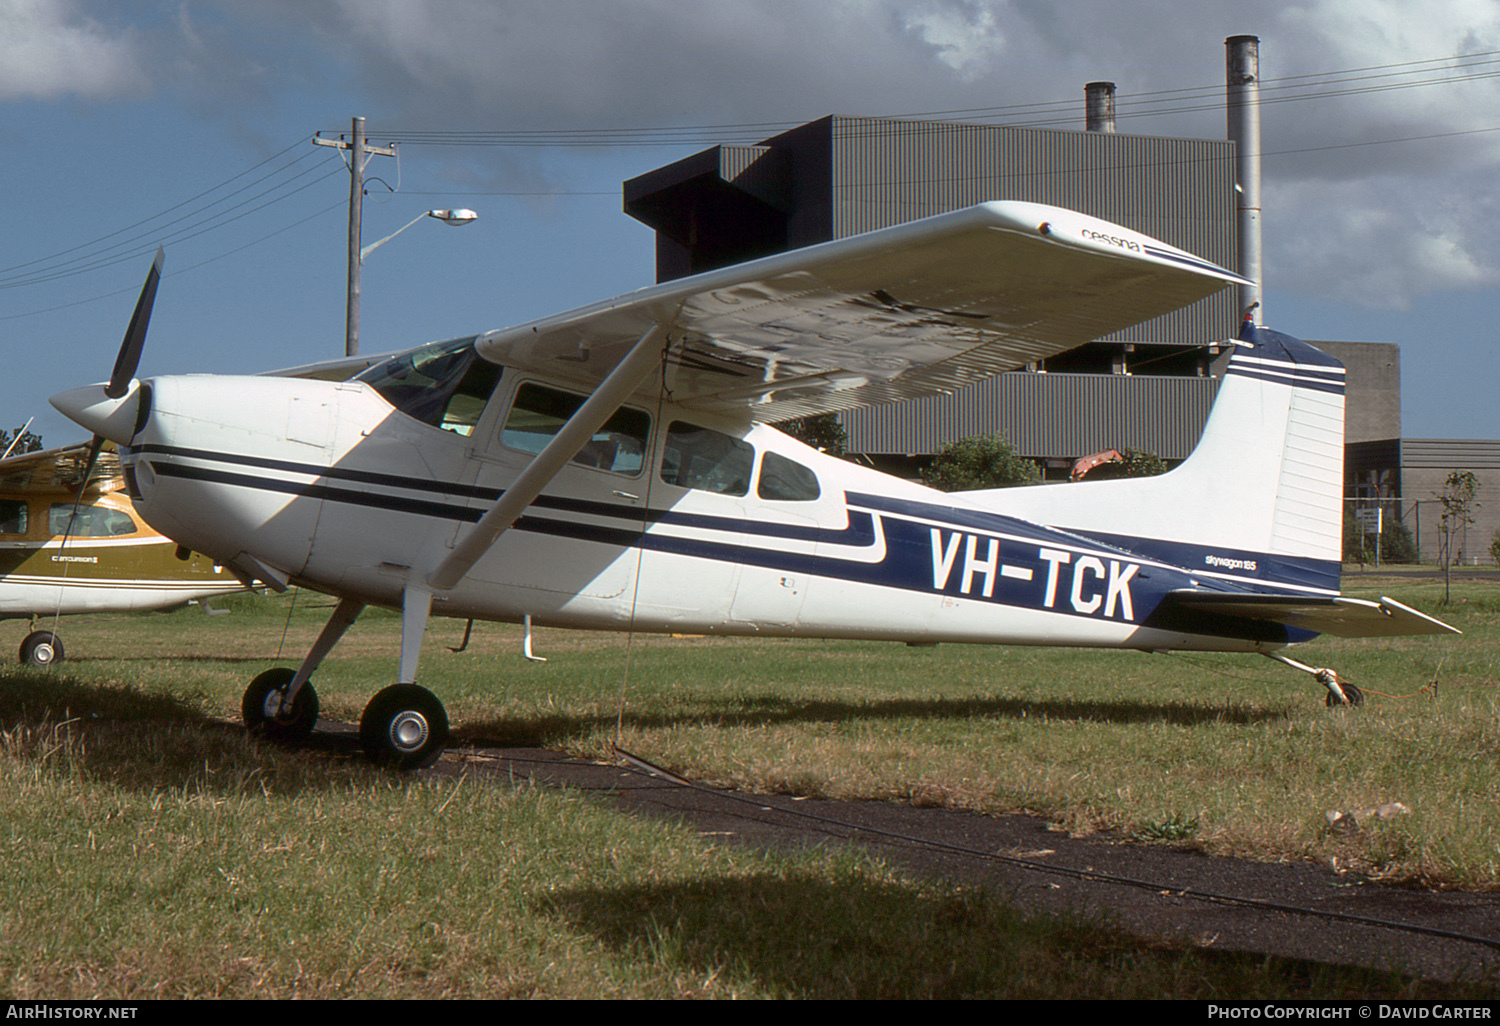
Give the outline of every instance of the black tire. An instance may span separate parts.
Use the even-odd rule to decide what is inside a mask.
[[[1361,690],[1352,684],[1340,682],[1339,687],[1343,692],[1346,700],[1341,702],[1331,691],[1326,695],[1326,703],[1330,708],[1344,706],[1358,707],[1363,704],[1364,696]]]
[[[361,741],[367,756],[379,763],[398,770],[411,770],[429,766],[441,756],[448,739],[448,722],[443,704],[428,690],[415,684],[398,684],[383,689],[372,698],[362,715],[360,727]]]
[[[258,675],[247,688],[242,700],[242,718],[250,734],[281,743],[295,743],[305,740],[311,733],[316,723],[319,709],[318,699],[310,681],[299,690],[289,716],[278,714],[280,699],[295,676],[295,671],[289,668],[273,668]]]
[[[48,631],[34,631],[26,636],[19,649],[19,657],[21,662],[26,665],[39,668],[44,668],[63,661],[65,657],[64,647],[59,637]]]

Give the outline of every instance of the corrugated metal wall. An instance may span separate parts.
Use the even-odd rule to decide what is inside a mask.
[[[949,395],[844,412],[837,416],[848,437],[848,451],[868,453],[927,454],[967,436],[1001,434],[1026,457],[1071,459],[1107,449],[1137,448],[1171,460],[1186,458],[1197,443],[1219,385],[1218,379],[1084,374],[1041,374],[1020,372],[1001,374]]]
[[[1409,470],[1424,469],[1469,471],[1482,476],[1484,471],[1493,474],[1500,471],[1500,441],[1490,440],[1418,439],[1403,438],[1400,442],[1400,461],[1403,468]]]
[[[1080,211],[1125,225],[1226,267],[1237,266],[1232,144],[1226,140],[1173,138],[941,122],[836,117],[831,119],[832,234],[835,239],[990,200],[1014,199],[1051,204]],[[1226,290],[1195,305],[1111,336],[1112,340],[1208,345],[1234,336],[1239,323],[1233,290]]]
[[[1440,552],[1442,504],[1437,497],[1443,490],[1448,475],[1453,472],[1472,472],[1478,480],[1477,508],[1470,511],[1475,521],[1468,526],[1458,525],[1454,539],[1453,559],[1465,563],[1491,563],[1490,543],[1500,532],[1500,440],[1408,439],[1400,439],[1402,519],[1415,534],[1418,546],[1425,559],[1437,558]]]

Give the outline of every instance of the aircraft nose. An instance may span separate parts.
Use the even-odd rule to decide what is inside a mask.
[[[72,389],[53,396],[49,401],[60,412],[92,433],[122,445],[128,445],[136,432],[140,390],[139,382],[132,381],[124,396],[114,400],[105,395],[105,385],[99,384]]]

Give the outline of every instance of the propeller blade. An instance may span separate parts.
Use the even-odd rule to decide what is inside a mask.
[[[125,396],[139,363],[161,274],[164,257],[164,250],[159,246],[139,298],[120,350],[108,384],[104,390],[107,397],[117,399]]]
[[[83,471],[74,488],[74,499],[73,506],[60,541],[60,547],[65,549],[72,534],[89,480],[106,439],[95,434],[83,465]],[[67,570],[66,564],[63,569],[66,578]]]

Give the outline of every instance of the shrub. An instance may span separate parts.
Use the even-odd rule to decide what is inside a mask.
[[[1037,483],[1041,475],[1035,463],[1016,454],[1013,446],[1000,435],[964,438],[940,450],[922,472],[923,482],[944,491],[962,491],[987,488],[995,488]]]

